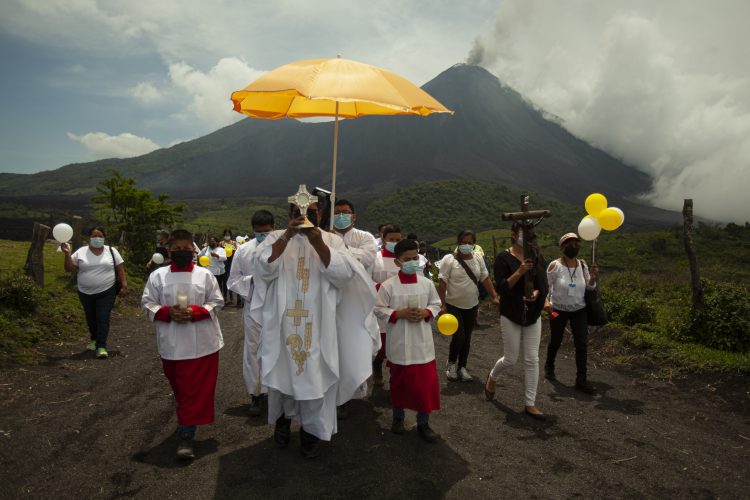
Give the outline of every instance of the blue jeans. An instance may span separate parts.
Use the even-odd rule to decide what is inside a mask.
[[[403,408],[393,407],[393,418],[396,419],[403,420],[405,417],[405,411]],[[417,423],[420,425],[429,423],[429,414],[425,413],[421,413],[417,412]]]
[[[90,335],[90,339],[96,341],[97,348],[102,347],[106,347],[106,343],[109,332],[111,311],[114,306],[116,297],[115,286],[101,293],[90,295],[78,292],[79,298],[84,310]]]

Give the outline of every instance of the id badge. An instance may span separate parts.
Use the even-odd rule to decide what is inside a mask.
[[[571,297],[575,296],[576,287],[576,283],[569,283],[568,286],[568,296]]]

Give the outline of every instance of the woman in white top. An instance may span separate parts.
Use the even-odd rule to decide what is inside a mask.
[[[588,328],[585,297],[586,289],[595,289],[599,270],[595,264],[589,268],[584,261],[576,258],[580,248],[580,238],[574,233],[567,233],[560,238],[559,243],[563,256],[549,264],[547,272],[549,287],[549,303],[547,307],[550,320],[551,337],[548,346],[545,373],[546,379],[555,380],[555,357],[562,342],[566,324],[570,322],[576,353],[577,374],[575,388],[586,393],[593,393],[595,389],[587,382],[587,342]]]
[[[494,303],[499,305],[499,299],[483,261],[482,257],[474,252],[476,237],[474,231],[464,230],[457,236],[458,252],[447,255],[442,259],[439,270],[439,282],[438,293],[441,300],[441,313],[450,313],[458,319],[459,326],[451,340],[446,376],[450,380],[469,381],[473,379],[466,368],[471,340],[471,335],[476,321],[479,299],[478,283],[482,284],[487,292],[491,295]]]
[[[210,237],[208,246],[202,249],[199,256],[209,256],[210,262],[207,268],[215,277],[222,291],[222,295],[226,301],[226,297],[224,295],[225,285],[227,281],[228,275],[225,268],[225,263],[227,259],[226,253],[223,247],[219,245],[218,240],[214,237]]]
[[[84,310],[91,340],[87,346],[87,350],[96,350],[97,358],[107,358],[106,342],[109,332],[111,311],[114,305],[117,293],[116,286],[116,281],[120,281],[121,287],[119,294],[123,297],[128,291],[126,275],[124,271],[123,260],[117,249],[105,245],[105,231],[99,227],[95,227],[89,230],[89,244],[80,248],[71,254],[71,248],[66,244],[61,244],[61,249],[65,255],[64,267],[67,272],[72,272],[77,269],[77,281],[79,298]]]

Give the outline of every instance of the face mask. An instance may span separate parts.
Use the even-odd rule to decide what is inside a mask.
[[[227,241],[229,241],[231,238],[231,236],[230,236],[226,235],[228,236],[224,236],[224,240]]]
[[[516,239],[517,245],[523,247],[524,243],[524,239],[522,234],[519,234]]]
[[[410,260],[412,261],[401,262],[401,269],[404,274],[410,275],[414,274],[419,270],[420,266],[419,260]]]
[[[458,246],[458,248],[459,252],[465,255],[471,254],[474,249],[474,245],[472,244],[462,244]]]
[[[95,248],[103,248],[105,239],[102,237],[91,237],[90,240],[90,245]]]
[[[575,258],[578,254],[580,249],[572,246],[565,246],[563,250],[564,255],[569,258],[571,259]]]
[[[396,245],[396,242],[386,242],[385,245],[386,250],[390,251],[388,252],[394,253]]]
[[[177,267],[183,268],[188,266],[192,261],[193,256],[193,252],[189,250],[175,250],[171,252],[171,258]]]
[[[266,238],[270,232],[266,232],[264,233],[255,233],[255,238],[258,243],[262,243]]]
[[[334,227],[338,229],[345,229],[349,227],[352,223],[352,214],[347,214],[341,213],[343,214],[334,214]]]

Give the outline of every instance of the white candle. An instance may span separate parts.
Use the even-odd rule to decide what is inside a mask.
[[[188,299],[187,295],[183,293],[184,294],[178,294],[177,297],[178,306],[182,309],[183,309],[187,308],[188,304]]]

